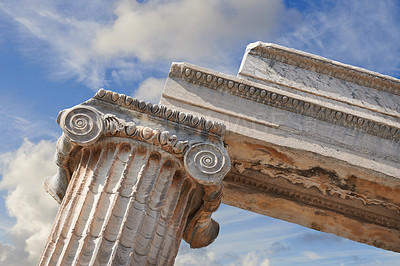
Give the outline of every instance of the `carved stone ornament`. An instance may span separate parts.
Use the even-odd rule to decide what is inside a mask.
[[[254,83],[244,80],[239,80],[230,79],[224,76],[217,76],[210,72],[196,70],[194,66],[192,67],[188,64],[176,64],[172,65],[169,77],[182,79],[190,83],[197,84],[215,90],[228,93],[235,96],[253,101],[284,110],[318,119],[327,122],[343,126],[354,129],[373,135],[398,142],[400,141],[400,128],[363,117],[326,107],[303,99],[299,99],[259,87]],[[163,97],[170,98],[174,97],[164,95]]]
[[[77,107],[79,108],[74,108],[67,111],[64,111],[59,114],[59,118],[57,120],[63,130],[66,137],[74,143],[80,144],[82,146],[89,145],[95,142],[103,133],[104,129],[103,120],[101,116],[94,108],[88,107]]]
[[[192,146],[189,149],[186,153],[184,159],[184,163],[187,170],[190,175],[200,183],[205,185],[216,184],[220,184],[225,175],[227,174],[230,168],[230,164],[225,163],[226,158],[229,158],[227,153],[225,149],[221,149],[214,145],[206,143],[200,143]]]
[[[108,91],[100,90],[93,99],[75,107],[60,112],[57,121],[64,132],[57,144],[56,162],[59,168],[57,175],[45,179],[45,188],[61,205],[51,233],[38,265],[148,265],[172,265],[182,238],[195,248],[206,246],[214,241],[219,231],[219,225],[211,218],[211,214],[219,208],[222,196],[222,180],[230,168],[230,160],[221,138],[224,131],[224,125],[162,107],[145,103]]]

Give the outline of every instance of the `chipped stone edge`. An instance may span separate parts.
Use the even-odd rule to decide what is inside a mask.
[[[173,63],[169,73],[169,78],[178,78],[193,84],[201,85],[201,86],[220,91],[228,92],[232,95],[267,105],[287,111],[315,118],[327,122],[336,124],[361,131],[368,134],[395,141],[400,143],[400,128],[375,121],[348,113],[330,108],[290,96],[268,90],[264,88],[259,88],[249,81],[231,79],[221,75],[217,75],[213,72],[207,72],[207,70],[190,65],[186,63]]]
[[[294,49],[270,43],[256,42],[248,45],[245,54],[256,55],[283,63],[295,66],[304,69],[309,70],[336,78],[363,86],[371,88],[393,94],[400,95],[400,80],[396,78],[361,68],[345,64],[319,56]]]

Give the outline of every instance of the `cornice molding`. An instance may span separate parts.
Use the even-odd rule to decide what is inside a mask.
[[[242,80],[238,81],[233,78],[232,79],[209,72],[203,69],[201,70],[193,66],[187,64],[173,63],[168,77],[181,79],[187,82],[220,91],[226,92],[232,95],[273,107],[314,118],[327,122],[336,124],[361,131],[371,135],[400,142],[400,128],[399,128],[362,117],[309,102],[279,93],[255,86],[253,83]]]
[[[225,131],[225,125],[221,123],[205,119],[205,118],[196,116],[168,108],[162,105],[157,104],[153,104],[149,102],[141,101],[135,98],[114,92],[100,89],[93,98],[117,105],[121,107],[140,112],[172,122],[176,123],[180,125],[189,127],[207,134],[214,134],[222,138]]]
[[[247,46],[246,53],[253,55],[257,55],[272,60],[315,72],[367,87],[393,94],[400,95],[400,80],[386,75],[381,74],[361,68],[341,63],[319,56],[273,44],[268,43],[257,42]]]

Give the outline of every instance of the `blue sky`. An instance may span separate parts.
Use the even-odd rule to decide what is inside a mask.
[[[236,76],[246,44],[259,40],[275,43],[400,78],[400,1],[376,0],[299,1],[295,0],[173,0],[130,1],[126,0],[104,1],[77,1],[26,0],[16,1],[0,0],[0,130],[0,265],[35,265],[46,239],[58,206],[42,189],[42,180],[56,171],[53,161],[55,143],[61,131],[55,121],[59,111],[87,100],[101,87],[157,103],[171,62],[184,61]],[[274,219],[223,205],[215,215],[221,226],[221,233],[215,243],[206,249],[190,250],[183,244],[176,262],[180,265],[400,265],[400,255]]]

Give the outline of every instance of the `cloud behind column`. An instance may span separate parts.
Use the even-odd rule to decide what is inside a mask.
[[[57,210],[59,206],[51,196],[46,193],[43,187],[43,179],[47,176],[56,173],[56,166],[54,162],[55,143],[50,141],[41,141],[37,145],[25,140],[19,149],[13,153],[1,154],[0,159],[0,173],[2,176],[0,183],[0,190],[8,190],[6,197],[6,207],[9,215],[15,218],[16,222],[8,231],[8,236],[12,241],[13,245],[0,243],[0,264],[5,265],[31,265],[36,264],[47,238]]]

